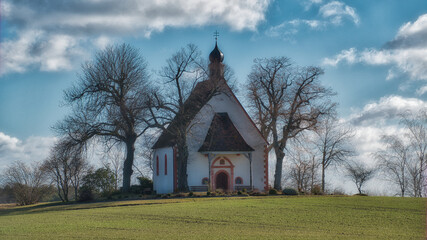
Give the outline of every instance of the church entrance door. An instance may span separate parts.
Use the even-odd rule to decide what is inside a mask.
[[[222,172],[220,172],[216,177],[216,189],[221,189],[225,191],[228,190],[228,175],[226,173]]]

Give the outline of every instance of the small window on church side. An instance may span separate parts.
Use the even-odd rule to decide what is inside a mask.
[[[202,179],[202,185],[207,185],[208,183],[208,178],[206,177]]]
[[[225,160],[223,159],[220,160],[220,165],[224,165],[225,164]]]
[[[237,177],[235,180],[235,184],[243,184],[243,181],[241,177]]]
[[[157,155],[156,160],[156,175],[159,176],[159,158]]]
[[[164,159],[165,165],[165,175],[167,175],[167,156],[165,153],[165,161]]]

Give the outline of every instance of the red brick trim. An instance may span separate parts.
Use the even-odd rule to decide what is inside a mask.
[[[264,190],[267,191],[268,191],[269,186],[269,182],[268,180],[269,176],[268,169],[269,171],[268,162],[268,146],[266,145],[264,145]]]

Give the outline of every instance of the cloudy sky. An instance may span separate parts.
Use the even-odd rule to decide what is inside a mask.
[[[386,133],[396,133],[401,131],[395,121],[397,114],[407,110],[416,110],[427,106],[427,1],[421,0],[392,1],[388,0],[333,1],[323,0],[152,0],[1,0],[0,75],[0,170],[12,160],[39,161],[45,157],[54,139],[54,135],[50,127],[64,116],[68,109],[61,107],[62,92],[75,81],[80,69],[80,64],[89,59],[94,52],[111,43],[127,42],[140,49],[153,72],[159,69],[172,54],[187,43],[197,44],[206,57],[214,46],[213,31],[220,31],[219,46],[225,54],[225,62],[232,67],[242,88],[254,59],[258,57],[288,56],[298,65],[316,65],[325,68],[324,84],[334,89],[339,95],[334,99],[339,103],[340,118],[352,124],[357,131],[356,140],[362,159],[369,162],[369,154],[381,146],[379,136]],[[243,99],[243,90],[237,94]]]

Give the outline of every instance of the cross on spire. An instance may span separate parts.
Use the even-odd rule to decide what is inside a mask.
[[[213,36],[215,37],[216,43],[219,35],[219,32],[217,30],[215,31]]]

